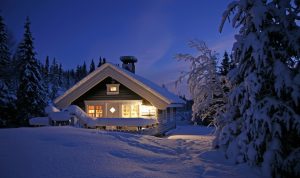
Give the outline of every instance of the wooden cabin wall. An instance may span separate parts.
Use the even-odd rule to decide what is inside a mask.
[[[148,104],[150,104],[149,101],[148,101],[144,99],[140,96],[134,92],[129,89],[125,86],[121,84],[117,81],[112,79],[112,78],[109,77],[107,78],[98,84],[90,90],[74,101],[72,103],[73,105],[77,105],[78,106],[82,109],[85,110],[85,106],[84,101],[87,100],[143,100],[143,103]],[[116,84],[120,84],[119,89],[119,94],[115,95],[107,95],[107,91],[106,84],[111,84],[112,82],[113,80]]]
[[[158,121],[159,123],[158,128],[157,130],[158,134],[162,134],[171,129],[176,127],[176,109],[174,108],[168,108],[165,110],[158,110]]]

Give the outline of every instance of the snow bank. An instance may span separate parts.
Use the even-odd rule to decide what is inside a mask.
[[[49,118],[54,121],[67,121],[71,119],[71,116],[69,112],[64,112],[65,111],[61,112],[53,112],[49,114]]]
[[[48,126],[49,124],[49,118],[47,117],[34,117],[36,118],[32,118],[29,120],[29,124],[31,125],[38,126]]]
[[[91,129],[84,129],[69,127],[43,127],[41,128],[32,128],[0,129],[0,144],[1,150],[0,154],[1,176],[7,178],[11,177],[24,178],[28,177],[33,178],[82,177],[88,178],[111,177],[120,177],[125,178],[134,177],[185,178],[197,178],[201,177],[206,178],[220,177],[225,178],[258,178],[259,174],[254,170],[245,165],[237,165],[227,162],[221,152],[215,150],[211,150],[211,144],[212,138],[201,135],[202,140],[192,140],[159,138],[155,137],[124,133],[102,131]]]
[[[213,136],[214,128],[212,127],[201,126],[193,125],[188,125],[184,126],[177,126],[176,129],[171,130],[164,134],[166,135],[168,139],[181,139],[198,140],[202,140],[205,138],[203,137],[204,135],[206,139],[207,138],[211,139]]]
[[[89,123],[92,126],[141,126],[139,127],[150,125],[158,123],[156,119],[134,118],[98,118]]]

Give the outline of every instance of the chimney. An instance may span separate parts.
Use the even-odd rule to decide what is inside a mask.
[[[135,73],[135,64],[133,64],[137,62],[137,58],[133,56],[121,56],[120,59],[122,62],[122,68],[127,70],[133,73]]]

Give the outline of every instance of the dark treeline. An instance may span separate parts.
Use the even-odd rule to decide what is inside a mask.
[[[9,127],[28,126],[28,120],[33,117],[43,116],[45,107],[52,104],[53,100],[80,80],[106,62],[106,59],[100,57],[96,67],[94,60],[93,59],[88,67],[85,62],[81,65],[77,65],[76,69],[71,69],[65,70],[60,62],[54,57],[51,59],[47,56],[44,62],[36,58],[36,52],[34,48],[34,40],[30,28],[30,21],[27,17],[24,27],[24,34],[22,39],[15,50],[12,35],[7,30],[3,19],[0,15],[0,114],[0,127]]]
[[[94,71],[98,66],[99,68],[102,64],[106,63],[106,59],[100,57],[99,60],[98,64],[96,67],[93,58],[90,65],[88,68],[85,62],[81,65],[77,65],[75,69],[63,69],[62,64],[58,62],[55,57],[51,61],[48,55],[45,60],[44,64],[40,63],[42,75],[49,93],[48,92],[49,96],[50,103],[61,94],[90,73]]]

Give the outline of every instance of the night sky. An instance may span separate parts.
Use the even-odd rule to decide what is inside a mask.
[[[219,52],[221,57],[225,50],[230,50],[232,46],[233,42],[234,31],[228,23],[221,34],[217,31],[221,21],[222,14],[230,1],[226,0],[221,1],[217,0],[98,0],[25,0],[1,0],[0,5],[0,13],[3,17],[8,28],[18,43],[22,38],[24,29],[23,28],[26,16],[29,16],[31,21],[31,30],[35,39],[35,49],[38,57],[43,63],[47,55],[52,59],[54,57],[61,63],[65,69],[75,68],[79,64],[86,62],[88,66],[93,58],[98,63],[99,56],[105,57],[109,63],[120,63],[119,57],[123,55],[134,55],[139,59],[136,68],[138,74],[159,84],[165,84],[168,86],[178,78],[180,71],[186,70],[186,64],[177,62],[174,58],[175,54],[180,53],[194,52],[186,46],[188,41],[196,38],[204,41],[208,43],[209,47]]]

